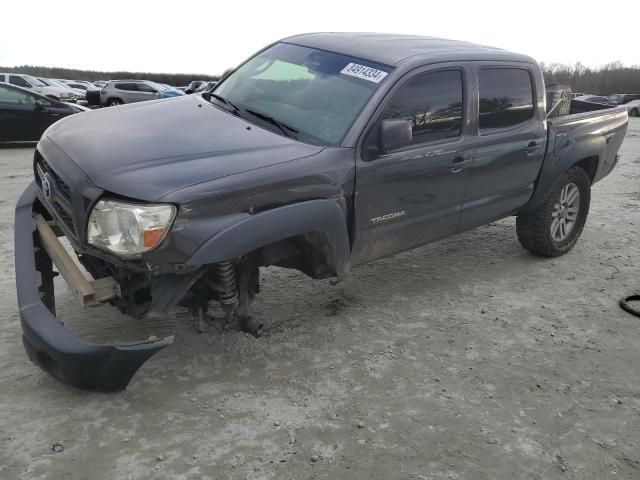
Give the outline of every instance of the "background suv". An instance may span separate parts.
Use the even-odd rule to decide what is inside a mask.
[[[101,104],[105,106],[114,106],[123,104],[164,98],[160,87],[152,82],[141,80],[117,80],[115,81],[110,81],[101,89],[100,100]]]
[[[56,86],[45,85],[45,84],[34,77],[24,74],[4,73],[0,73],[0,82],[7,83],[31,90],[32,91],[53,99],[67,102],[75,100],[75,97],[70,90]]]

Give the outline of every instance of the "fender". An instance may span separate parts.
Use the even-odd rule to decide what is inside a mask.
[[[227,261],[244,255],[277,241],[311,232],[322,234],[326,239],[331,251],[333,264],[339,279],[350,271],[350,242],[345,215],[336,200],[312,200],[289,205],[258,213],[229,227],[213,236],[199,248],[186,264],[194,266]]]
[[[602,136],[584,136],[576,138],[577,131],[559,132],[551,131],[550,139],[554,137],[552,144],[548,146],[545,157],[532,197],[521,212],[530,212],[544,203],[561,175],[582,160],[597,157],[598,166],[595,171],[599,170],[606,151],[606,139]]]

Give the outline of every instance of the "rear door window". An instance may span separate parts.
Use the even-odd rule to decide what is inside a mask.
[[[482,68],[479,72],[479,126],[481,133],[490,133],[494,130],[514,127],[527,121],[533,117],[534,110],[532,81],[530,73],[526,69],[514,68]]]
[[[122,83],[116,83],[114,87],[120,90],[133,91],[137,90],[136,89],[136,85],[134,83],[130,83],[120,82]]]

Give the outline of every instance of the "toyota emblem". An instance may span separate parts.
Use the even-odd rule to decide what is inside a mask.
[[[46,175],[45,176],[42,180],[41,185],[42,191],[46,199],[50,199],[51,197],[51,185]]]

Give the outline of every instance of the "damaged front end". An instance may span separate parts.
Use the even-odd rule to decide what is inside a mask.
[[[15,264],[18,301],[23,332],[23,343],[30,359],[60,381],[84,389],[102,391],[118,391],[124,389],[140,366],[154,354],[172,343],[173,337],[137,342],[118,342],[111,344],[95,344],[84,341],[65,328],[63,323],[55,317],[55,304],[53,286],[54,271],[49,249],[55,248],[43,229],[42,208],[37,198],[37,187],[34,181],[23,193],[16,207],[15,226]],[[89,304],[112,298],[114,285],[109,282],[85,283],[80,282],[71,286],[79,297]],[[64,275],[76,275],[78,272],[68,272]],[[65,266],[57,265],[60,272]]]
[[[202,331],[215,321],[208,313],[210,301],[216,300],[224,312],[224,326],[237,326],[258,336],[262,325],[253,320],[249,311],[249,303],[258,290],[258,269],[248,257],[206,265],[168,264],[151,264],[139,259],[117,259],[91,247],[83,247],[76,229],[68,228],[76,224],[71,215],[67,218],[58,209],[58,198],[44,196],[38,172],[35,179],[23,193],[16,207],[15,226],[15,263],[18,298],[25,350],[31,360],[60,381],[83,389],[108,392],[125,389],[136,371],[154,354],[172,343],[173,335],[162,339],[98,344],[86,342],[67,329],[57,317],[54,290],[54,277],[62,275],[83,308],[107,302],[126,315],[139,318],[163,315],[176,305],[188,308],[195,320],[197,329]],[[59,240],[61,236],[66,236],[75,251],[75,260]],[[88,280],[77,264],[76,259],[95,280]]]

